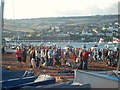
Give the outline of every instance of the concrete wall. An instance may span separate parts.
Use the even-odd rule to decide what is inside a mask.
[[[91,86],[91,88],[118,88],[120,84],[118,83],[120,83],[119,79],[120,81],[120,77],[109,75],[104,75],[91,72],[86,72],[78,70],[76,70],[75,73],[75,82],[78,82],[82,84],[90,84]]]

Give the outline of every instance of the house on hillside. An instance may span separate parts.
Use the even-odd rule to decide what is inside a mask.
[[[81,35],[85,35],[92,36],[93,34],[93,33],[86,31],[83,30],[81,34]]]
[[[109,31],[118,31],[119,27],[119,26],[118,22],[113,23],[115,24],[110,24],[110,26],[108,28]]]
[[[99,36],[104,36],[106,34],[104,33],[100,32],[96,34]]]
[[[108,28],[108,30],[113,32],[114,31],[118,31],[119,29],[119,28],[111,26]]]
[[[102,29],[103,31],[109,29],[107,27],[103,26]]]
[[[87,28],[84,28],[82,31],[81,35],[85,35],[92,36],[94,34],[90,32],[92,31]]]
[[[109,37],[113,36],[113,33],[111,31],[107,31],[105,34],[107,36],[111,36]]]

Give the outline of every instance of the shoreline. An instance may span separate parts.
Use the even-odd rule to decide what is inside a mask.
[[[1,60],[0,64],[2,64],[2,68],[9,69],[10,70],[14,70],[12,71],[17,70],[28,70],[33,68],[31,68],[29,66],[29,57],[27,57],[26,65],[21,66],[23,67],[18,67],[17,63],[18,65],[17,60],[15,54],[14,53],[12,54],[6,54],[2,55],[2,62]],[[99,62],[89,62],[88,68],[89,69],[85,71],[103,71],[116,70],[116,67],[108,66],[106,66],[106,63],[102,61],[97,61]],[[65,66],[56,67],[56,66],[49,67],[45,66],[46,67],[41,67],[38,69],[33,69],[33,71],[35,71],[35,74],[45,73],[44,74],[51,72],[52,73],[56,73],[61,70],[72,70],[72,71],[76,69],[77,68],[73,68]]]

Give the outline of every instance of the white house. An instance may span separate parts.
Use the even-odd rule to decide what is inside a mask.
[[[106,27],[102,27],[102,30],[106,30],[107,28]]]
[[[103,35],[104,37],[105,33],[97,33],[97,35]]]
[[[110,31],[118,31],[118,28],[116,28],[111,26],[107,29]]]
[[[94,34],[90,32],[88,32],[83,30],[81,34],[81,35],[85,35],[92,36]]]
[[[112,36],[114,35],[110,32],[108,32],[107,31],[106,36]]]
[[[69,36],[69,34],[61,33],[59,33],[58,36]]]
[[[74,34],[78,35],[81,33],[77,32]]]

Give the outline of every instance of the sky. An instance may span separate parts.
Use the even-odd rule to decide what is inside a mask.
[[[4,18],[7,19],[18,19],[33,18],[50,17],[60,17],[79,16],[83,16],[100,15],[117,14],[118,12],[118,3],[120,0],[5,0],[4,13]]]

